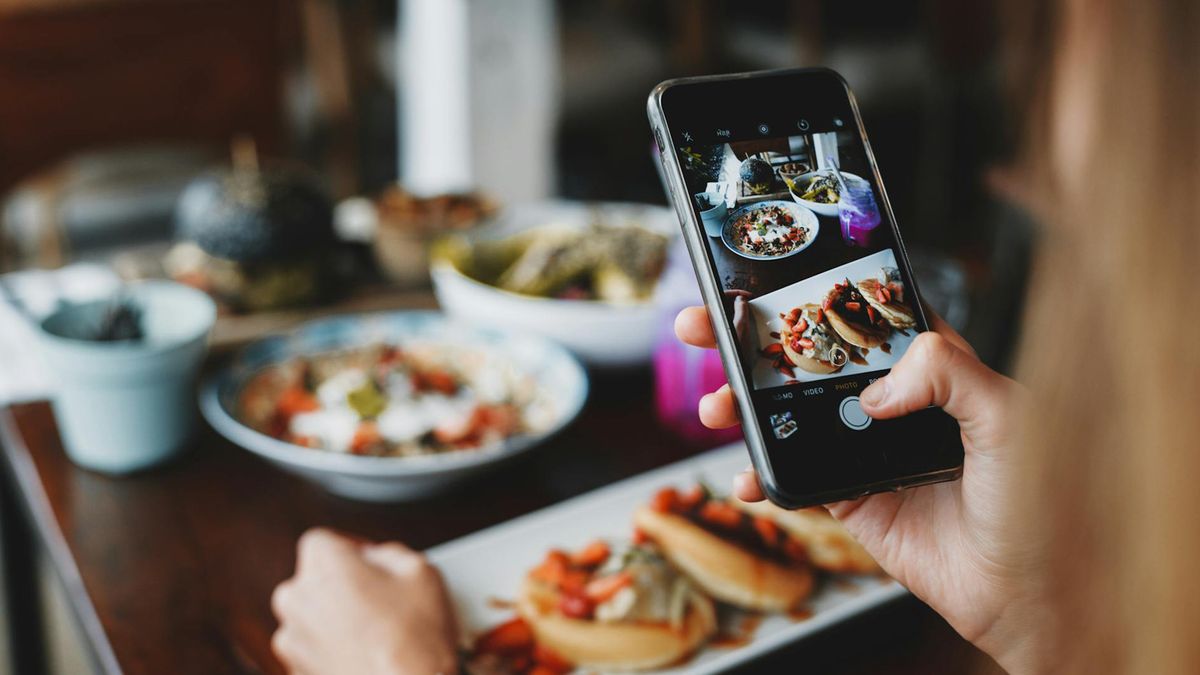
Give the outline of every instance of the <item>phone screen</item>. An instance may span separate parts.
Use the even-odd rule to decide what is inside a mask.
[[[890,370],[926,326],[899,234],[849,95],[840,86],[841,96],[798,104],[794,110],[744,107],[722,122],[685,119],[671,125],[671,150],[676,154],[695,221],[701,223],[705,263],[719,287],[723,313],[735,342],[743,392],[751,401],[758,433],[778,486],[792,495],[826,493],[938,471],[961,463],[961,447],[946,437],[957,428],[941,410],[931,409],[896,420],[874,420],[864,413],[857,398],[864,388]]]

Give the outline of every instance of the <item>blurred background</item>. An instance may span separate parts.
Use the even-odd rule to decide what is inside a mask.
[[[320,313],[433,305],[424,247],[447,230],[472,229],[494,214],[553,200],[665,204],[645,115],[645,98],[654,84],[670,77],[823,64],[844,74],[857,96],[888,191],[926,295],[994,367],[1006,368],[1023,288],[1030,227],[1018,211],[991,189],[1013,151],[1011,123],[1001,87],[994,3],[939,0],[885,2],[662,0],[0,0],[0,271],[53,270],[85,263],[125,278],[173,276],[212,291],[223,305],[216,342],[233,345]],[[233,167],[262,171],[262,185],[302,201],[311,189],[328,197],[334,229],[328,271],[272,266],[255,256],[205,245],[204,220],[179,200],[186,187],[212,213],[229,194],[204,194],[203,177]],[[325,227],[260,213],[281,222],[267,240],[279,244]],[[624,363],[604,379],[653,387],[643,365]],[[83,672],[65,636],[55,646],[61,672]],[[239,263],[237,280],[225,283],[227,260]],[[312,293],[281,292],[308,284]]]
[[[114,261],[125,275],[146,274],[174,237],[172,215],[181,189],[202,170],[228,163],[235,138],[251,139],[262,157],[305,165],[334,197],[375,196],[396,182],[420,196],[476,190],[502,205],[554,197],[664,203],[644,114],[645,95],[654,84],[667,77],[810,65],[832,66],[849,80],[860,102],[897,216],[916,254],[946,255],[958,262],[974,300],[1009,282],[1019,262],[1008,258],[1003,208],[986,190],[985,171],[1005,160],[1011,148],[998,81],[995,23],[991,4],[936,1],[843,5],[827,2],[607,1],[585,3],[521,0],[495,2],[344,0],[4,0],[0,8],[0,189],[3,199],[0,262],[4,269],[57,266],[76,260]],[[1004,290],[963,322],[989,359],[1004,361],[1007,334],[988,319],[1014,299]]]

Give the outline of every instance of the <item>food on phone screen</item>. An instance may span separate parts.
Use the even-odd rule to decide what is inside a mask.
[[[820,305],[806,304],[781,317],[785,327],[779,333],[779,342],[782,346],[782,352],[789,363],[806,371],[819,374],[829,374],[838,372],[848,362],[850,350],[833,330]]]
[[[829,322],[838,335],[849,344],[866,349],[871,349],[881,346],[885,341],[891,329],[880,313],[868,303],[856,286],[847,279],[836,284],[827,296],[822,306]]]
[[[239,420],[256,430],[286,442],[331,452],[381,456],[413,456],[474,449],[497,443],[513,435],[541,429],[536,382],[515,370],[510,364],[482,349],[474,350],[437,343],[416,341],[402,345],[375,345],[297,357],[254,374],[239,394]]]
[[[861,279],[855,284],[846,276],[826,292],[820,304],[806,303],[778,313],[778,319],[766,319],[771,340],[763,345],[759,353],[762,358],[771,360],[772,369],[787,378],[784,384],[793,384],[804,378],[797,378],[797,369],[824,376],[840,373],[848,362],[868,367],[871,350],[875,348],[886,354],[892,354],[892,340],[897,333],[908,337],[908,330],[916,327],[916,316],[908,300],[904,283],[898,269],[893,264],[883,264],[878,276]],[[799,294],[804,295],[821,288],[808,287],[812,290]]]
[[[526,622],[538,647],[556,654],[566,662],[585,669],[643,670],[672,664],[692,653],[715,633],[717,625],[713,602],[667,562],[653,545],[645,543],[622,546],[614,550],[606,541],[598,540],[577,551],[550,550],[541,563],[527,574],[517,605],[522,619]]]
[[[787,510],[768,501],[746,502],[730,500],[741,510],[756,517],[768,518],[777,524],[792,537],[803,544],[813,565],[820,570],[833,573],[864,574],[876,574],[881,572],[879,565],[836,519],[821,507]]]
[[[895,329],[902,330],[914,328],[916,324],[915,316],[912,309],[905,303],[904,285],[896,267],[885,267],[882,271],[882,280],[875,278],[869,278],[858,282],[857,288],[867,302],[872,307]]]
[[[788,203],[780,202],[743,210],[736,212],[730,225],[730,238],[735,249],[755,256],[766,257],[778,257],[792,252],[806,245],[812,236],[808,225],[798,219],[797,214]]]
[[[669,488],[662,489],[649,505],[642,506],[634,514],[634,525],[662,550],[663,555],[713,598],[748,609],[778,612],[788,611],[800,605],[811,593],[815,581],[804,545],[768,518],[756,517],[742,511],[725,499],[716,498],[701,485],[682,492]]]
[[[838,183],[831,173],[823,173],[812,177],[806,186],[800,188],[799,196],[802,200],[814,202],[821,204],[836,204],[840,200]]]
[[[799,176],[810,171],[810,166],[805,162],[787,162],[778,167],[778,171],[780,178],[788,185],[789,189],[794,189],[795,181]]]
[[[760,157],[751,157],[744,160],[740,165],[739,176],[752,194],[761,195],[769,192],[774,182],[774,170],[770,163]]]

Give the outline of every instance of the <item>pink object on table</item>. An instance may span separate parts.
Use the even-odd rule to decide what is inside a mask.
[[[719,356],[716,351],[697,348],[679,342],[672,333],[669,340],[662,340],[656,349],[654,360],[657,412],[663,424],[688,441],[717,444],[729,442],[743,438],[739,428],[716,430],[705,428],[699,420],[697,409],[700,398],[705,394],[715,390],[727,382]]]
[[[742,439],[740,428],[714,430],[703,427],[698,416],[698,403],[702,396],[717,389],[727,382],[718,352],[682,344],[674,334],[674,319],[679,310],[687,306],[703,304],[685,251],[680,247],[673,249],[658,290],[659,320],[659,331],[653,359],[654,364],[657,412],[662,424],[689,442],[714,445]]]

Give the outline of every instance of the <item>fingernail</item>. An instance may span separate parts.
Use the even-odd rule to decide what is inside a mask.
[[[860,396],[861,403],[871,407],[877,407],[883,404],[889,393],[890,386],[888,378],[886,376],[877,380],[865,389]]]

